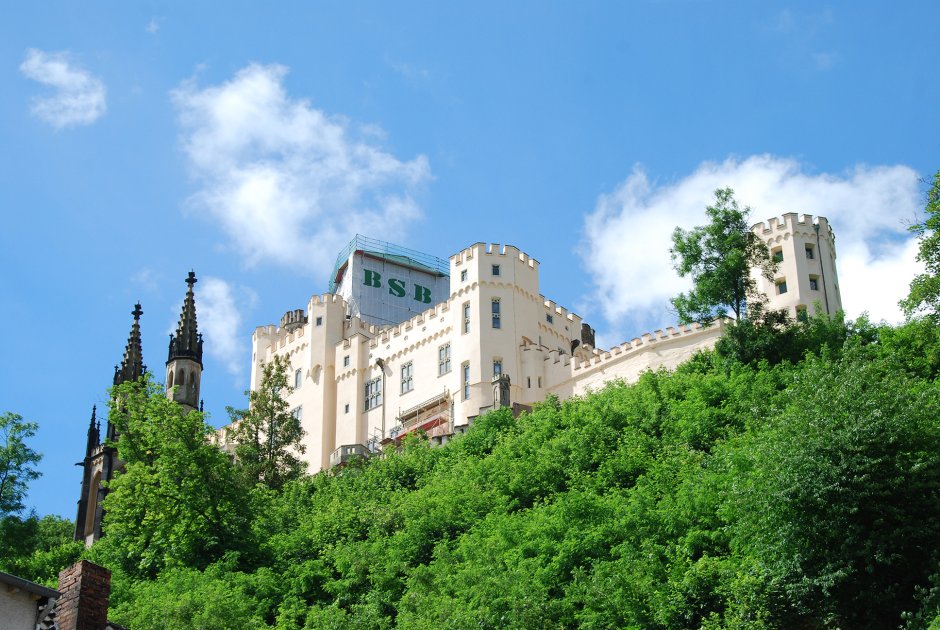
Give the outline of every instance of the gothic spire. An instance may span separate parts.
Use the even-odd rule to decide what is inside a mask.
[[[86,450],[86,457],[91,455],[95,448],[100,445],[100,426],[96,420],[96,406],[95,404],[91,417],[88,432],[88,436]]]
[[[188,358],[195,361],[202,367],[203,342],[202,335],[198,333],[195,303],[193,290],[193,286],[197,281],[194,271],[190,271],[186,280],[188,287],[176,333],[170,335],[169,349],[167,364],[178,358]]]
[[[139,301],[132,312],[134,320],[121,365],[115,367],[114,382],[115,386],[128,381],[137,381],[147,370],[142,361],[142,353],[140,329],[139,323],[140,317],[143,313]]]

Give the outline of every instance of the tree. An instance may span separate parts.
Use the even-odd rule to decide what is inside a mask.
[[[289,362],[286,357],[277,356],[270,362],[263,365],[260,386],[256,391],[246,392],[249,397],[249,410],[228,409],[233,424],[228,436],[236,443],[236,460],[252,483],[261,483],[275,489],[281,488],[287,481],[298,478],[304,473],[306,464],[298,456],[306,451],[301,441],[305,433],[301,425],[299,413],[292,412],[285,397],[294,391],[289,384]]]
[[[105,500],[104,538],[100,541],[106,563],[119,565],[131,575],[153,576],[166,567],[181,566],[204,568],[228,551],[242,549],[248,527],[249,498],[228,456],[209,441],[214,430],[205,421],[202,412],[189,411],[167,398],[162,386],[151,382],[149,374],[139,381],[125,383],[114,389],[109,417],[116,423],[119,436],[117,453],[126,466],[109,484],[110,491]]]
[[[41,475],[34,467],[41,459],[41,455],[30,448],[25,441],[35,435],[38,425],[32,422],[24,422],[22,416],[8,412],[0,416],[0,517],[21,511],[24,506],[23,502],[28,482]]]
[[[711,223],[686,231],[677,227],[673,234],[673,246],[670,250],[676,271],[683,277],[691,275],[694,287],[687,293],[683,293],[670,300],[682,323],[700,322],[707,323],[726,316],[728,309],[732,311],[736,320],[740,321],[745,315],[748,301],[755,302],[761,299],[750,271],[758,267],[766,277],[771,278],[776,269],[776,263],[771,260],[767,247],[751,230],[748,221],[750,209],[740,210],[730,188],[716,189],[714,205],[705,208]]]
[[[940,170],[934,176],[933,183],[927,193],[925,208],[926,217],[923,221],[912,226],[910,230],[918,236],[920,242],[917,260],[925,265],[925,272],[916,276],[911,282],[909,296],[899,303],[907,316],[911,316],[920,313],[924,313],[934,320],[940,319]]]

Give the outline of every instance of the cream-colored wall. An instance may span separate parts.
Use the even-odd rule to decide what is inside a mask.
[[[32,594],[22,590],[9,588],[4,584],[0,589],[0,628],[11,630],[33,630],[36,625],[36,618],[38,609],[37,600]]]

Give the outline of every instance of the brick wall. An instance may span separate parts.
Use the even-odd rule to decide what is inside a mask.
[[[102,630],[106,627],[109,602],[111,571],[85,560],[83,560],[59,572],[58,589],[62,594],[56,604],[56,617],[59,630]]]

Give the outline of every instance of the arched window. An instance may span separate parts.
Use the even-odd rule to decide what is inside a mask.
[[[174,386],[174,372],[171,370],[168,375],[168,379],[167,388],[170,389]]]
[[[98,492],[100,484],[100,471],[95,473],[89,489],[86,506],[86,514],[84,528],[84,535],[86,538],[94,533],[94,527],[98,503]]]
[[[296,369],[294,376],[294,389],[299,389],[302,384],[302,369]]]
[[[180,388],[184,388],[186,384],[186,376],[185,369],[180,369],[180,372],[177,378],[177,381],[180,387]]]
[[[195,371],[190,372],[189,384],[191,388],[195,386]]]

